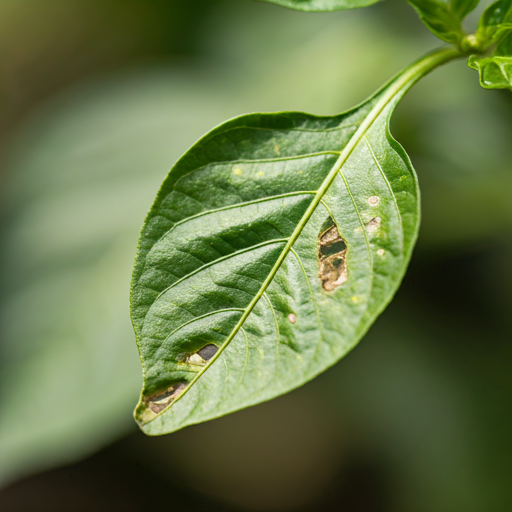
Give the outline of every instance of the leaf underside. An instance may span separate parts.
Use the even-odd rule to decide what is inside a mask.
[[[164,182],[143,226],[133,276],[131,301],[133,322],[143,366],[144,386],[135,416],[142,429],[149,435],[164,434],[265,401],[296,388],[328,368],[352,349],[393,296],[404,274],[419,227],[419,195],[416,176],[404,149],[389,135],[389,117],[406,88],[399,89],[383,105],[382,100],[393,82],[355,110],[327,118],[302,113],[250,114],[228,121],[202,138],[178,161]]]
[[[331,11],[351,9],[365,7],[376,3],[382,0],[258,0],[277,4],[289,8],[297,10],[315,12]]]

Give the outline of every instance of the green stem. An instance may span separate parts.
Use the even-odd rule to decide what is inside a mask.
[[[402,95],[419,80],[435,69],[451,61],[461,58],[467,57],[467,55],[454,47],[442,47],[427,54],[413,63],[395,76],[389,83],[385,85],[382,89],[389,88],[378,103],[385,102],[385,105],[379,110],[379,114],[383,109],[397,94]]]

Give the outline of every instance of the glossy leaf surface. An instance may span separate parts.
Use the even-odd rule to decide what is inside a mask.
[[[493,89],[512,88],[512,0],[499,0],[484,11],[479,23],[477,34],[477,41],[486,52],[482,55],[471,55],[468,62],[470,67],[478,71],[480,75],[480,82],[483,88]]]
[[[316,12],[331,11],[351,9],[365,7],[376,3],[381,0],[258,0],[277,4],[291,9]]]
[[[478,4],[480,0],[407,0],[415,8],[424,24],[429,28],[429,30],[442,40],[455,45],[459,46],[465,34],[464,33],[461,26],[462,21]]]
[[[477,35],[478,40],[482,41],[485,47],[489,47],[499,42],[512,28],[512,0],[499,0],[487,8],[482,15],[479,24]]]
[[[484,56],[473,55],[469,59],[468,63],[470,67],[478,71],[480,75],[480,83],[484,88],[491,89],[512,89],[512,33],[509,33],[492,51],[490,55]]]
[[[335,117],[319,117],[301,113],[251,114],[226,122],[201,139],[177,163],[164,182],[142,228],[132,282],[132,317],[143,367],[144,387],[134,416],[148,435],[164,434],[268,400],[300,386],[336,362],[353,347],[393,296],[405,271],[418,230],[419,206],[416,176],[402,147],[389,135],[388,124],[391,113],[404,93],[419,77],[437,65],[459,55],[455,50],[442,50],[413,65],[360,107]]]

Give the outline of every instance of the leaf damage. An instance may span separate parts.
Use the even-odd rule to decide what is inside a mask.
[[[217,346],[213,344],[208,344],[198,351],[197,353],[203,360],[208,361],[215,355],[218,350]]]
[[[152,395],[146,398],[146,402],[148,406],[151,411],[157,414],[161,412],[169,406],[171,402],[175,400],[187,386],[187,384],[183,382],[179,382],[172,385],[166,390],[162,392]]]
[[[339,286],[345,283],[348,278],[348,271],[346,262],[347,246],[344,239],[341,236],[333,219],[329,216],[322,229],[319,238],[318,261],[319,259],[319,272],[318,276],[321,280],[323,289],[328,292],[332,291]]]
[[[405,272],[417,234],[419,214],[417,180],[406,154],[389,133],[389,116],[406,90],[420,77],[441,64],[460,57],[459,51],[442,49],[413,64],[367,102],[349,112],[335,116],[319,117],[301,113],[251,114],[234,119],[213,130],[180,159],[163,185],[142,230],[132,284],[132,316],[144,370],[144,388],[134,416],[145,433],[160,436],[270,399],[300,386],[348,353],[393,296]],[[330,347],[320,361],[316,347]],[[265,189],[253,179],[264,175]],[[377,268],[380,286],[372,286]],[[199,197],[203,206],[198,215],[197,202]],[[282,156],[276,158],[275,145]]]

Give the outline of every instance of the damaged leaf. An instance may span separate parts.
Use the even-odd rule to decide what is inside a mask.
[[[224,123],[203,137],[177,162],[165,180],[142,228],[132,280],[131,313],[143,368],[143,391],[134,415],[143,431],[151,435],[164,434],[265,401],[298,387],[331,366],[352,349],[393,296],[405,272],[418,231],[419,205],[416,176],[403,149],[390,135],[388,125],[393,110],[408,88],[431,69],[461,55],[456,50],[442,49],[413,64],[363,104],[341,115],[322,117],[296,112],[246,115]]]

